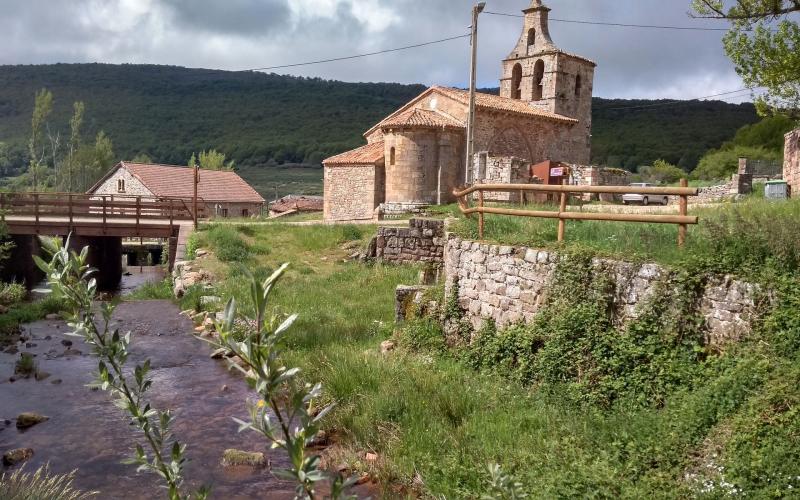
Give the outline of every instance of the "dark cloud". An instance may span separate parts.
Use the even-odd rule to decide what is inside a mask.
[[[0,33],[4,34],[4,46],[0,54],[0,64],[91,61],[150,63],[231,69],[242,69],[294,63],[375,51],[467,33],[471,0],[72,0],[68,2],[45,0],[0,0]],[[722,50],[721,32],[657,30],[551,22],[552,39],[563,49],[589,57],[598,63],[594,95],[613,97],[695,97],[741,88],[742,84]],[[464,86],[467,80],[469,48],[466,38],[432,46],[354,60],[275,71],[353,81],[387,81]],[[715,22],[689,18],[689,0],[544,0],[553,8],[551,18],[625,23],[725,27]],[[518,39],[522,19],[483,14],[480,21],[478,78],[481,86],[496,86],[500,75],[500,62]],[[530,0],[488,0],[487,10],[519,14]]]

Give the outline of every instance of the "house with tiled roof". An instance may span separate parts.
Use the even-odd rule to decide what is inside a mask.
[[[452,189],[458,186],[481,181],[504,183],[533,182],[529,166],[547,160],[582,165],[589,164],[590,154],[592,89],[595,62],[557,48],[550,37],[548,22],[550,9],[539,0],[532,0],[524,15],[523,31],[516,45],[502,64],[500,95],[477,93],[476,102],[474,141],[475,155],[466,162],[466,128],[470,94],[464,90],[434,85],[365,132],[366,145],[324,160],[324,213],[327,220],[371,219],[383,213],[414,210],[429,205],[453,202]]]
[[[138,196],[160,198],[178,198],[191,201],[194,195],[194,168],[180,166],[136,163],[123,161],[114,167],[89,190],[87,194],[126,196]],[[201,217],[247,217],[261,214],[265,201],[261,195],[233,171],[201,170],[198,174],[198,212]]]

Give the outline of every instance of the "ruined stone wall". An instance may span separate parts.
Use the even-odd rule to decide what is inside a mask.
[[[800,197],[800,129],[797,129],[785,135],[784,165],[783,166],[783,178],[790,186],[792,197]]]
[[[473,163],[473,177],[477,183],[505,184],[526,184],[531,182],[530,163],[523,159],[513,156],[496,156],[489,152],[483,152],[474,154]],[[509,202],[515,203],[519,201],[520,192],[490,192],[486,191],[484,196],[486,201]]]
[[[581,165],[570,165],[571,172],[570,179],[570,184],[581,186],[627,186],[630,182],[630,172],[620,169]],[[603,201],[608,201],[621,200],[621,195],[617,196],[610,194],[603,194],[597,195],[585,194],[584,197],[587,201],[598,198]]]
[[[479,328],[485,318],[491,318],[501,327],[532,320],[545,302],[549,285],[554,275],[558,258],[556,253],[532,248],[491,245],[456,238],[451,236],[445,244],[444,269],[446,280],[446,293],[450,293],[453,283],[457,282],[459,289],[459,304],[475,327]],[[700,312],[705,318],[707,329],[707,342],[712,345],[720,345],[740,338],[750,330],[750,323],[755,315],[757,288],[753,285],[725,276],[710,277],[700,302]],[[655,264],[634,264],[612,260],[596,259],[592,263],[599,272],[611,273],[616,284],[614,296],[614,313],[617,324],[623,325],[637,316],[639,306],[645,303],[657,289],[656,284],[666,275],[666,270]]]
[[[374,245],[374,255],[369,255],[380,260],[397,263],[404,262],[428,262],[441,263],[444,255],[444,221],[440,220],[416,219],[410,219],[408,228],[392,227],[382,227],[378,229]]]
[[[372,165],[360,165],[356,166],[324,166],[324,204],[323,211],[325,220],[357,220],[372,219],[374,210],[377,206],[375,198],[376,194],[376,169],[383,167]]]

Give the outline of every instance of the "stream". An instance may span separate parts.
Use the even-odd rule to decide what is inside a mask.
[[[80,338],[65,336],[67,325],[60,320],[42,320],[23,326],[25,341],[17,345],[20,352],[34,353],[38,371],[49,374],[43,381],[32,378],[11,381],[19,354],[0,352],[0,453],[17,448],[33,448],[34,456],[24,465],[27,472],[49,462],[52,472],[65,473],[77,469],[74,486],[81,489],[101,492],[96,498],[145,499],[166,497],[159,478],[148,472],[136,473],[136,466],[120,463],[131,455],[135,439],[142,436],[113,404],[108,393],[89,389],[97,363]],[[274,478],[267,468],[223,467],[220,460],[226,448],[264,452],[274,467],[284,467],[286,462],[282,452],[269,452],[263,438],[253,432],[238,433],[233,417],[248,419],[244,401],[254,396],[241,377],[229,371],[223,363],[209,358],[210,347],[192,336],[193,324],[169,301],[121,302],[113,318],[122,332],[132,331],[131,355],[128,362],[129,368],[149,357],[152,363],[153,386],[148,395],[155,408],[174,410],[173,430],[179,440],[187,445],[186,485],[193,487],[208,483],[212,488],[211,498],[229,499],[270,498],[293,498],[293,485]],[[15,427],[14,420],[21,412],[34,412],[50,417],[46,421],[22,432]],[[129,290],[149,280],[135,275],[121,288]],[[152,279],[161,279],[162,275],[154,272]]]

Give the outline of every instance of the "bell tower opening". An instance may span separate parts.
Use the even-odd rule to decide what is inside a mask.
[[[535,63],[533,77],[533,93],[532,100],[537,101],[543,99],[543,90],[544,86],[543,82],[544,78],[544,61],[540,59]]]
[[[517,63],[513,68],[512,72],[511,91],[511,98],[514,99],[518,99],[518,100],[522,98],[522,91],[521,87],[522,81],[522,68],[521,64]]]
[[[535,45],[536,37],[536,29],[531,27],[528,31],[527,40],[527,45],[529,48]]]
[[[575,96],[580,96],[581,94],[581,87],[582,83],[580,74],[579,73],[576,77],[575,84]]]

